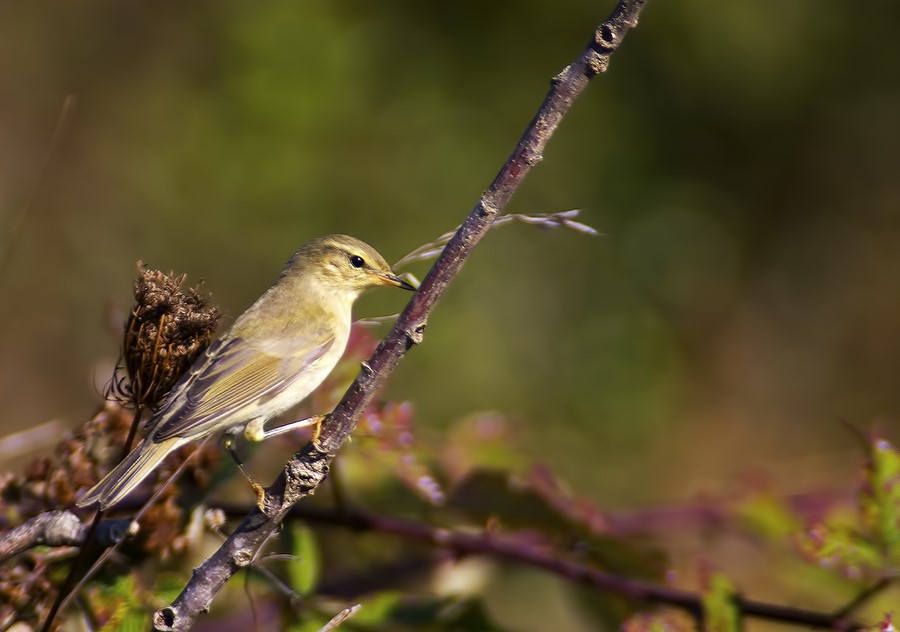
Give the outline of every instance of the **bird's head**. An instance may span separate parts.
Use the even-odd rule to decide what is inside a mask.
[[[385,285],[398,287],[409,290],[415,289],[411,284],[397,276],[386,261],[374,248],[362,241],[350,236],[337,234],[315,239],[302,246],[288,261],[282,273],[282,278],[302,277],[308,280],[316,282],[328,291],[341,292],[355,296],[368,288]]]

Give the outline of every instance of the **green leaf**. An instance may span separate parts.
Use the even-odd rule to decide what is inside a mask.
[[[147,628],[149,618],[149,614],[142,609],[136,610],[130,607],[126,612],[122,613],[114,628],[107,628],[108,624],[103,629],[113,629],[119,632],[144,632]]]
[[[112,599],[110,605],[114,613],[100,631],[102,632],[141,632],[146,629],[149,618],[149,610],[138,598],[132,575],[127,575],[121,577],[105,591]]]
[[[702,598],[704,614],[704,628],[706,632],[740,632],[740,614],[735,600],[736,590],[731,581],[721,573],[713,573],[709,580],[709,587],[704,593]]]
[[[697,627],[693,618],[683,612],[677,611],[671,611],[660,613],[638,613],[628,618],[621,626],[622,632],[696,632]]]
[[[900,456],[897,451],[887,440],[876,437],[872,442],[866,472],[865,485],[860,494],[860,502],[863,524],[874,540],[884,548],[887,564],[896,569],[900,564]]]
[[[308,527],[297,522],[291,527],[292,553],[296,559],[289,563],[288,568],[291,586],[300,596],[307,596],[313,593],[317,585],[320,574],[320,555],[314,532]]]
[[[366,599],[360,602],[361,607],[353,617],[354,624],[364,626],[370,626],[374,627],[379,626],[388,621],[392,613],[400,604],[403,594],[395,591],[385,591],[370,596]]]
[[[803,526],[801,522],[782,501],[770,494],[764,493],[756,493],[742,500],[735,508],[736,517],[747,528],[759,535],[769,538],[782,538],[799,531]]]
[[[900,567],[900,456],[895,449],[887,440],[876,437],[867,443],[868,455],[863,483],[858,496],[860,518],[858,528],[846,525],[816,524],[795,539],[800,550],[806,558],[822,567],[832,569],[851,579],[859,579],[865,576],[877,578],[896,573]]]
[[[183,576],[172,573],[168,573],[160,576],[157,580],[154,591],[157,602],[161,604],[170,604],[180,594],[184,587],[186,582]]]
[[[880,575],[884,565],[884,554],[880,547],[861,535],[847,528],[838,527],[833,528],[820,523],[807,530],[798,540],[800,551],[806,558],[822,567],[832,569],[851,579],[858,579],[864,575]]]

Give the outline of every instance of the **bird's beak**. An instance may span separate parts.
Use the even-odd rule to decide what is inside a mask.
[[[381,273],[377,275],[382,284],[392,286],[411,291],[415,291],[416,289],[413,285],[397,276],[396,274],[390,273]]]

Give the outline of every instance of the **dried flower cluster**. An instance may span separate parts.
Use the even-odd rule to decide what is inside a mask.
[[[182,291],[183,277],[148,269],[140,261],[134,288],[135,303],[125,328],[123,351],[127,379],[114,379],[113,389],[119,397],[119,402],[110,401],[83,427],[70,433],[57,445],[54,458],[40,457],[31,462],[20,478],[9,474],[0,476],[0,533],[42,512],[73,506],[79,492],[93,485],[120,460],[135,416],[128,406],[146,410],[158,404],[195,360],[207,347],[221,316],[195,288]],[[28,622],[42,621],[49,611],[57,590],[49,578],[57,558],[32,550],[0,568],[0,627],[13,620]],[[148,510],[141,521],[139,547],[145,554],[164,559],[184,551],[188,544],[185,533],[189,515],[176,501],[179,490],[169,486],[156,505]],[[190,455],[197,453],[181,479],[201,490],[207,487],[220,455],[214,446],[194,445],[181,449],[161,467],[155,480],[162,484]]]
[[[110,402],[80,429],[67,434],[56,447],[54,457],[37,457],[26,467],[21,477],[6,474],[0,484],[0,532],[4,532],[28,519],[45,511],[69,507],[73,504],[79,491],[95,483],[106,469],[102,455],[112,452],[119,455],[132,421],[133,414],[116,403]],[[14,620],[39,622],[46,616],[55,597],[57,588],[50,581],[50,571],[56,565],[48,558],[34,550],[0,567],[0,623]]]
[[[107,469],[110,460],[121,456],[121,449],[131,425],[133,414],[118,404],[109,402],[89,421],[79,429],[66,435],[56,447],[54,457],[37,457],[25,469],[22,477],[7,476],[0,484],[0,531],[44,511],[68,507],[74,504],[77,492],[94,484]]]
[[[208,298],[199,293],[198,288],[181,289],[185,276],[177,276],[146,268],[143,262],[138,262],[138,275],[134,287],[135,303],[126,325],[123,346],[123,356],[128,378],[127,387],[117,382],[116,387],[135,405],[146,409],[156,406],[209,344],[221,315],[217,308],[208,304]]]
[[[79,492],[96,483],[118,460],[133,419],[133,412],[114,402],[107,402],[96,415],[79,429],[70,433],[58,444],[53,457],[37,457],[26,467],[22,476],[3,474],[0,478],[0,534],[32,517],[44,512],[73,506]],[[160,499],[142,518],[137,548],[148,556],[165,559],[183,552],[188,546],[186,529],[190,514],[177,501],[178,494],[187,487],[201,491],[207,488],[220,456],[215,444],[186,446],[170,457],[160,469],[156,484],[161,484],[193,453],[200,451],[192,460],[181,479],[184,485],[167,487]],[[67,558],[32,550],[0,566],[0,627],[12,618],[21,621],[42,621],[49,611],[57,590],[50,580],[50,572]]]

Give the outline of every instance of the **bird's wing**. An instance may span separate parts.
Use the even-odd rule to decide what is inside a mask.
[[[234,422],[229,423],[228,418],[246,406],[275,397],[292,384],[301,373],[326,353],[335,342],[335,336],[323,332],[307,345],[310,350],[303,354],[296,354],[297,340],[290,341],[290,349],[284,349],[284,354],[276,353],[283,344],[271,339],[254,345],[239,337],[217,343],[207,353],[207,360],[174,389],[169,399],[147,424],[152,426],[150,435],[155,443],[175,437],[197,438],[236,423],[248,421],[253,418],[236,414]]]

